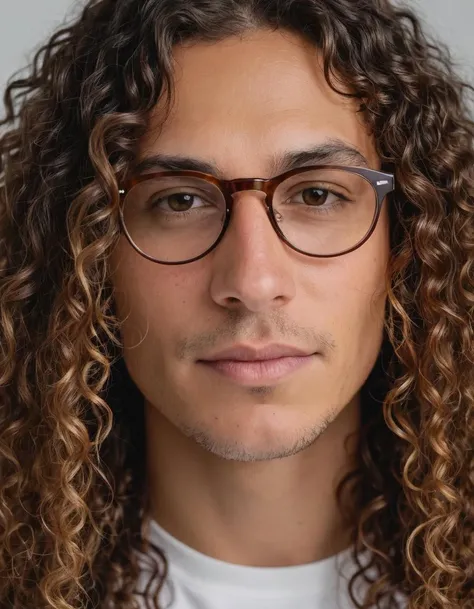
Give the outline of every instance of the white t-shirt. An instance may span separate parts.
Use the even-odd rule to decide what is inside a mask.
[[[348,549],[332,557],[305,565],[284,567],[258,567],[242,566],[221,561],[203,554],[184,544],[172,536],[152,520],[149,533],[150,540],[162,550],[167,558],[169,571],[160,595],[160,608],[167,609],[355,609],[348,592],[348,577],[356,570]],[[141,576],[138,589],[142,591],[149,580],[149,569],[143,562]],[[357,600],[361,600],[361,583],[355,589]],[[146,607],[142,598],[140,607]]]

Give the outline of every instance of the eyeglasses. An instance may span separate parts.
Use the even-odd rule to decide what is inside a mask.
[[[121,190],[120,221],[128,241],[139,254],[154,262],[167,265],[186,264],[202,258],[214,249],[222,239],[230,222],[235,194],[244,191],[256,191],[265,194],[264,202],[269,220],[280,239],[295,251],[313,257],[323,258],[340,256],[356,250],[367,241],[375,229],[385,195],[395,190],[394,174],[364,168],[330,165],[316,165],[291,170],[270,179],[250,178],[230,180],[220,180],[211,175],[195,171],[163,171],[140,175],[129,180]]]

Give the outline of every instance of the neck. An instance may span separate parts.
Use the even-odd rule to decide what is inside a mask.
[[[342,477],[356,466],[353,449],[345,448],[344,439],[356,431],[353,441],[357,441],[359,425],[359,398],[347,406],[312,446],[291,457],[259,462],[240,462],[224,460],[210,453],[185,436],[145,400],[147,444],[147,474],[151,516],[164,528],[182,542],[205,554],[224,561],[243,565],[262,566],[281,566],[303,564],[324,559],[345,549],[351,544],[353,524],[346,522],[336,499],[336,488]]]

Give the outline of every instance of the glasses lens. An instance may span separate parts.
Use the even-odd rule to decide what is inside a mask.
[[[219,188],[204,180],[192,177],[172,176],[147,180],[136,184],[126,196],[123,205],[123,218],[125,227],[135,245],[145,254],[161,262],[181,262],[199,256],[212,246],[219,236],[225,220],[226,210],[225,199]]]
[[[293,246],[305,253],[319,255],[336,255],[352,248],[359,244],[367,235],[375,218],[377,206],[376,193],[370,182],[360,175],[344,170],[320,168],[316,170],[303,171],[291,177],[280,184],[274,193],[273,206],[275,217],[282,233]]]

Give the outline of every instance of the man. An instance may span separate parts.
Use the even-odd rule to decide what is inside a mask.
[[[169,607],[173,609],[347,609],[351,607],[464,608],[474,606],[473,479],[473,335],[472,314],[473,130],[463,103],[463,88],[442,52],[427,44],[415,16],[382,0],[172,0],[91,1],[78,20],[44,45],[28,78],[11,82],[7,91],[2,149],[2,246],[1,337],[2,353],[0,606],[16,607]]]

